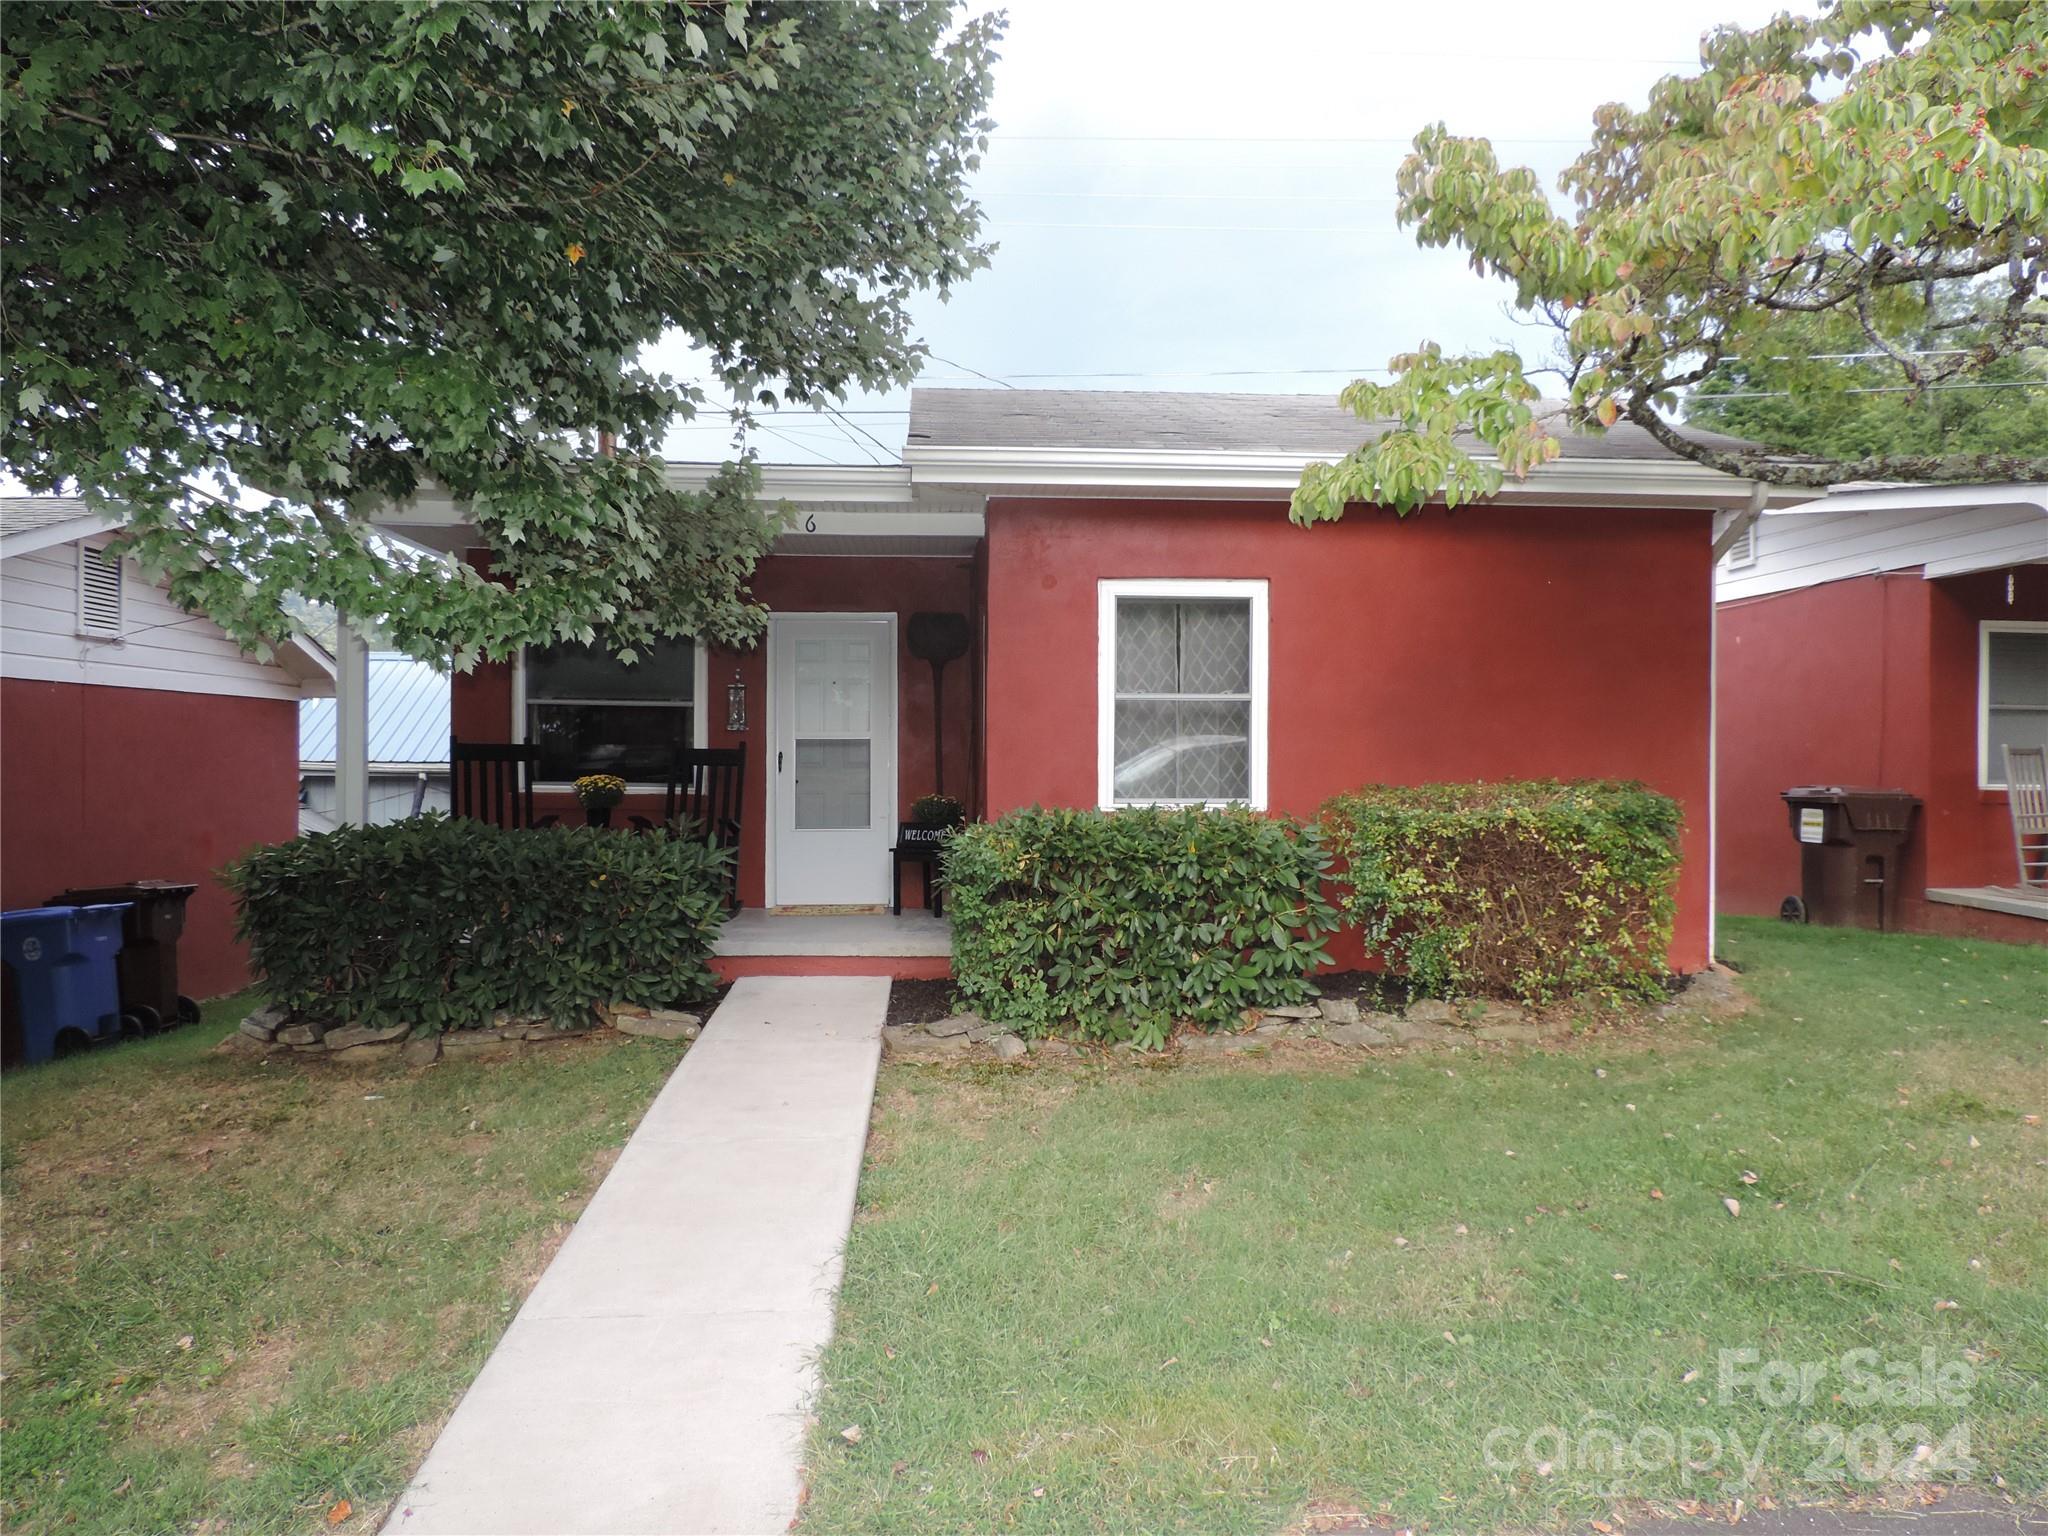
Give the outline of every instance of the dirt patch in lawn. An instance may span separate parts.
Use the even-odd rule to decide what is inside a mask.
[[[886,1074],[878,1093],[866,1151],[871,1164],[888,1163],[904,1136],[936,1123],[972,1141],[983,1141],[995,1120],[1020,1123],[1036,1135],[1044,1117],[1069,1100],[1082,1083],[1079,1073],[964,1064],[952,1065],[910,1064],[892,1081]],[[1000,1074],[1000,1083],[989,1080],[991,1074]]]
[[[180,1445],[210,1437],[224,1420],[240,1423],[281,1403],[303,1349],[298,1329],[288,1326],[270,1334],[261,1335],[237,1348],[223,1348],[227,1363],[221,1378],[202,1388],[161,1382],[149,1388],[136,1403],[136,1419],[141,1432],[159,1444]]]
[[[1216,1192],[1217,1180],[1194,1169],[1160,1194],[1156,1212],[1162,1220],[1171,1222],[1184,1220],[1207,1206]]]
[[[1355,1505],[1341,1500],[1318,1499],[1310,1502],[1298,1518],[1281,1529],[1275,1536],[1356,1536],[1360,1533],[1376,1533],[1393,1529],[1396,1523],[1391,1515],[1374,1515]]]

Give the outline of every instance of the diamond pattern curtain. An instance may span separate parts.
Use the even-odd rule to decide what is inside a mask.
[[[1116,657],[1115,794],[1118,800],[1227,800],[1248,798],[1250,791],[1250,603],[1240,600],[1121,599],[1118,604]]]

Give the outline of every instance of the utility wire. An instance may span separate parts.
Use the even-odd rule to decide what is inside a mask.
[[[1685,398],[1691,403],[1709,403],[1727,400],[1808,397],[1822,393],[1838,393],[1846,395],[1909,394],[1916,393],[1912,385],[1854,387],[1838,391],[1757,391],[1701,393],[1696,391]],[[2033,389],[2048,388],[2048,379],[2035,380],[1975,382],[1927,385],[1916,392],[1924,393],[2012,389]]]
[[[1006,388],[1015,388],[1006,380],[933,353],[930,355],[937,361],[946,365],[960,369],[965,373],[1001,385]]]
[[[768,433],[805,452],[815,454],[821,451],[791,436],[786,432],[763,423],[755,423],[759,430]],[[876,458],[872,452],[859,443],[841,438],[833,441],[847,441],[853,447],[862,451],[868,464],[885,467],[895,461]],[[849,464],[841,467],[859,467]],[[830,461],[837,465],[843,461]]]
[[[1326,226],[1125,223],[1069,221],[1038,221],[997,218],[989,221],[994,228],[1165,232],[1186,233],[1308,234],[1359,235],[1407,238],[1408,232],[1397,225],[1379,226],[1356,225]]]
[[[1390,196],[1335,195],[1318,192],[1297,194],[1228,193],[1205,190],[1186,192],[1133,192],[1078,190],[978,189],[973,194],[978,197],[1020,197],[1166,201],[1301,202],[1395,205],[1401,200]]]
[[[846,419],[843,413],[830,406],[824,406],[826,413],[840,420],[845,427],[858,434],[890,457],[890,463],[897,457],[897,450],[891,448],[858,424]]]

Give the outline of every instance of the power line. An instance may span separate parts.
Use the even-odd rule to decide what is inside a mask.
[[[754,423],[759,430],[770,434],[807,453],[818,454],[819,450],[799,441],[787,431],[761,423]],[[886,466],[895,461],[879,459],[857,442],[851,444],[862,451],[868,464]],[[857,464],[849,464],[834,460],[830,462],[843,467],[857,467]],[[835,438],[831,441],[851,441],[843,438]]]
[[[1411,145],[1415,135],[1343,135],[1143,134],[1023,133],[998,130],[989,135],[992,141],[1011,142],[1142,143],[1250,144],[1310,144]],[[1488,137],[1493,144],[1538,145],[1579,145],[1587,142],[1587,137]]]
[[[1190,192],[1131,192],[1072,190],[976,189],[977,197],[1025,197],[1163,201],[1298,202],[1324,202],[1358,204],[1396,205],[1401,199],[1388,196],[1335,195],[1320,193],[1287,194],[1218,192],[1206,190]]]
[[[1003,379],[932,353],[933,359],[948,366],[960,369],[964,372],[994,383],[1000,384],[1007,388],[1015,387]]]
[[[2006,389],[2014,388],[2029,389],[2048,388],[2048,379],[2033,380],[1974,382],[1928,385],[1917,390],[1911,385],[1854,387],[1838,391],[1758,391],[1701,393],[1697,391],[1686,398],[1693,403],[1709,403],[1727,400],[1776,398],[1792,398],[1796,395],[1810,396],[1826,393],[1850,395],[1901,394]]]
[[[1384,366],[1351,368],[1244,369],[1222,370],[1063,372],[1021,372],[998,376],[976,373],[977,377],[999,381],[1173,378],[1280,377],[1316,375],[1335,375],[1354,376],[1366,373],[1386,373],[1392,370]],[[955,376],[933,376],[934,381],[951,381]]]
[[[845,426],[865,439],[890,457],[891,462],[897,456],[897,452],[858,424],[846,419],[844,415],[831,406],[822,407],[828,415],[835,416]]]
[[[1116,223],[1070,221],[1037,221],[997,218],[989,222],[995,228],[1124,231],[1243,233],[1258,234],[1324,234],[1408,237],[1408,232],[1397,226],[1376,227],[1359,225],[1325,226]]]
[[[975,370],[934,354],[935,360],[962,369],[965,374],[993,382],[1057,380],[1270,377],[1336,375],[1352,377],[1368,374],[1386,374],[1395,371],[1385,365],[1357,365],[1341,367],[1261,368],[1190,370],[1133,370],[1057,372],[1014,372],[998,375]],[[1779,354],[1769,358],[1775,362],[1814,360],[1840,361],[1884,357],[1887,353],[1856,353]],[[1907,353],[1912,356],[1956,355],[1971,349],[1930,349]],[[954,382],[963,376],[926,375],[926,382]],[[2019,381],[2022,387],[2038,387],[2030,381]],[[1712,398],[1737,398],[1731,395],[1717,395]],[[1743,360],[1731,358],[1722,361],[1735,363]]]

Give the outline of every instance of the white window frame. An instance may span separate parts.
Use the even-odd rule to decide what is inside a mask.
[[[1990,636],[1998,632],[2048,633],[2048,621],[1986,620],[1979,623],[1978,685],[1977,694],[1976,771],[1979,789],[2004,790],[2008,788],[2002,777],[1993,779],[1994,772],[2002,775],[2002,765],[1993,766],[1989,761],[1990,667]]]
[[[1262,812],[1268,807],[1269,605],[1267,580],[1155,579],[1098,580],[1098,807],[1107,810],[1136,805],[1245,805]],[[1116,649],[1118,604],[1124,598],[1190,601],[1223,599],[1250,602],[1250,694],[1249,797],[1242,800],[1187,801],[1175,800],[1119,800],[1115,794]]]
[[[701,749],[708,746],[708,649],[703,642],[693,639],[693,687],[692,746]],[[512,672],[512,741],[524,744],[528,739],[528,651],[523,646]],[[566,781],[536,781],[533,787],[538,793],[573,793],[574,784]],[[665,783],[635,783],[627,785],[628,794],[658,794],[666,791]],[[550,700],[555,703],[646,703],[649,701],[601,700]]]

